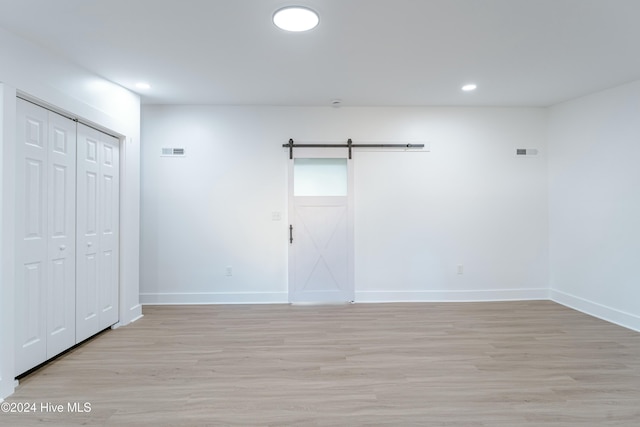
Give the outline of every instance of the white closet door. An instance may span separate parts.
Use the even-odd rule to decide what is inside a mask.
[[[48,255],[47,312],[47,358],[51,358],[75,344],[75,266],[76,256],[75,252],[76,186],[76,122],[49,111],[48,135],[49,148],[48,175]]]
[[[46,303],[47,253],[47,180],[48,134],[47,130],[48,112],[41,108],[21,100],[17,101],[17,137],[16,152],[17,156],[16,171],[17,180],[16,213],[16,259],[17,265],[16,276],[15,335],[16,339],[15,370],[17,375],[45,361],[47,352],[46,343],[47,308]]]
[[[73,121],[23,100],[17,100],[17,189],[16,220],[18,273],[16,279],[16,375],[21,374],[75,344],[75,170],[76,126]]]
[[[99,326],[100,330],[108,327],[118,322],[119,318],[118,308],[119,292],[119,142],[116,138],[106,135],[102,135],[99,159],[100,164],[99,177],[99,210],[100,214],[99,219],[100,246],[99,257],[100,274],[99,280],[98,307],[100,311],[100,317]]]
[[[118,294],[119,272],[118,254],[119,212],[119,152],[117,140],[79,123],[78,129],[77,164],[77,228],[76,343],[83,340],[118,321]]]

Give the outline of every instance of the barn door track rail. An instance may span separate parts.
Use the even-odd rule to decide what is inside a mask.
[[[354,144],[350,138],[349,138],[346,144],[298,144],[294,143],[293,139],[289,139],[288,143],[282,146],[289,149],[289,159],[293,159],[293,148],[299,147],[302,148],[348,148],[348,159],[352,159],[352,148],[406,148],[410,149],[415,148],[424,148],[424,144]]]

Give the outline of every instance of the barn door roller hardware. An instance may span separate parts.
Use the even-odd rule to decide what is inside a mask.
[[[302,148],[348,148],[348,158],[352,159],[352,148],[424,148],[424,144],[353,144],[352,140],[349,138],[346,144],[295,144],[292,138],[288,143],[282,146],[289,149],[289,158],[293,160],[293,148],[299,147]]]

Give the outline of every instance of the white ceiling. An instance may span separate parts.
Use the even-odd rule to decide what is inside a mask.
[[[134,83],[146,80],[154,87],[142,95],[143,103],[206,104],[327,105],[335,98],[343,99],[343,105],[371,106],[422,105],[546,106],[640,78],[640,0],[291,0],[77,0],[0,0],[0,27],[32,41],[112,81],[135,91]],[[286,33],[271,24],[273,11],[290,4],[307,5],[320,13],[320,25],[308,33]],[[478,91],[464,94],[459,88],[468,81],[478,83]]]

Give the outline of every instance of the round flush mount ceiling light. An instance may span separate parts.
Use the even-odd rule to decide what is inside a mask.
[[[319,17],[316,12],[306,7],[300,6],[289,6],[280,9],[275,12],[273,16],[273,21],[276,26],[286,31],[295,32],[299,32],[311,30],[317,26],[319,22]]]
[[[472,91],[474,91],[477,87],[477,85],[475,84],[467,84],[462,87],[462,90],[467,92]]]

